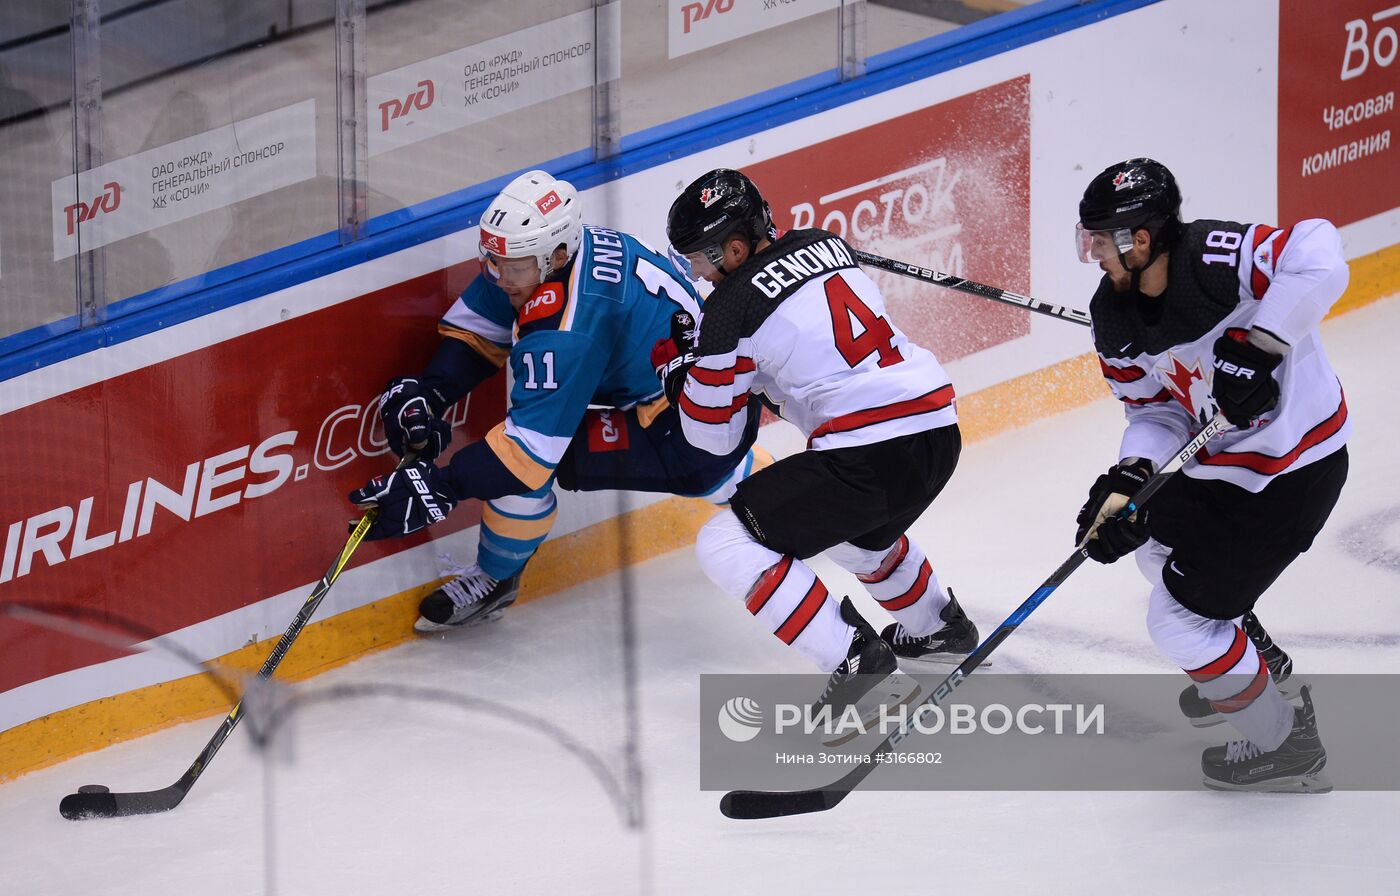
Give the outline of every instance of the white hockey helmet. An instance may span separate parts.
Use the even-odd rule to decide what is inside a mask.
[[[556,248],[563,245],[571,259],[580,247],[583,229],[580,198],[572,185],[541,170],[532,170],[517,177],[494,199],[481,218],[479,250],[484,264],[490,270],[489,255],[511,258],[534,257],[539,265],[541,281],[553,270],[551,258]]]

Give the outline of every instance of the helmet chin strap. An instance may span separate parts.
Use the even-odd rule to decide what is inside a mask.
[[[1118,257],[1120,264],[1130,275],[1130,292],[1135,293],[1140,293],[1140,281],[1142,273],[1152,266],[1165,250],[1158,237],[1153,237],[1153,244],[1147,260],[1139,267],[1133,267],[1127,262],[1126,254],[1120,251]]]
[[[725,256],[722,250],[720,262],[713,265],[718,272],[724,277],[728,277],[731,272],[725,268],[724,263]],[[750,237],[746,241],[749,251],[745,262],[756,254],[757,239]]]

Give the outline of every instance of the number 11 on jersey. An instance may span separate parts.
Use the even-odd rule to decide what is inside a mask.
[[[558,389],[558,383],[555,378],[555,357],[553,351],[545,351],[541,355],[539,364],[544,377],[541,382],[537,377],[537,371],[534,353],[525,353],[522,357],[522,361],[526,369],[526,377],[524,388],[528,390],[551,390]]]

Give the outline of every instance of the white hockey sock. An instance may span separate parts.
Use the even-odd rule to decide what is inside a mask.
[[[725,510],[703,527],[697,537],[696,546],[698,559],[707,576],[728,594],[745,602],[746,609],[781,640],[808,656],[822,671],[831,672],[846,659],[854,629],[841,618],[838,604],[808,565],[794,557],[781,555],[756,542],[732,512]]]
[[[907,535],[901,537],[891,548],[880,551],[869,551],[847,543],[836,546],[825,552],[835,563],[856,575],[871,595],[913,636],[920,637],[934,632],[944,624],[938,615],[949,601],[923,551]]]
[[[1247,739],[1264,750],[1276,749],[1290,733],[1294,717],[1293,708],[1274,685],[1265,661],[1235,620],[1217,620],[1198,615],[1177,602],[1159,580],[1149,599],[1148,624],[1149,634],[1161,652],[1184,670],[1196,683],[1197,691]]]

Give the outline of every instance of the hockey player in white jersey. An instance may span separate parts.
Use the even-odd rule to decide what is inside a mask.
[[[1182,697],[1182,707],[1198,725],[1219,713],[1245,737],[1205,751],[1202,761],[1206,785],[1212,788],[1320,792],[1331,788],[1320,773],[1326,761],[1309,692],[1301,688],[1302,707],[1292,707],[1278,686],[1291,670],[1291,660],[1272,643],[1253,613],[1254,604],[1294,559],[1308,549],[1332,511],[1347,475],[1348,412],[1342,388],[1324,353],[1317,326],[1347,286],[1348,272],[1337,230],[1326,220],[1308,219],[1286,229],[1213,220],[1180,221],[1181,193],[1170,170],[1141,157],[1111,166],[1091,181],[1079,206],[1078,248],[1081,261],[1099,264],[1105,274],[1090,304],[1094,338],[1104,377],[1125,408],[1127,423],[1114,465],[1095,482],[1077,518],[1077,540],[1090,530],[1089,556],[1107,564],[1133,551],[1150,585],[1148,629],[1157,647],[1196,682]],[[1131,520],[1117,517],[1129,495],[1218,410],[1234,425],[1210,444]]]
[[[856,265],[851,247],[836,235],[815,228],[778,235],[759,189],[740,172],[720,168],[697,179],[675,200],[666,222],[673,253],[694,277],[715,283],[697,331],[680,327],[652,355],[667,394],[679,406],[686,439],[718,456],[732,452],[756,411],[748,400],[753,392],[808,436],[807,449],[741,481],[729,505],[698,533],[697,553],[704,572],[785,643],[802,652],[831,677],[819,703],[843,712],[896,668],[897,656],[914,660],[959,661],[977,645],[977,631],[906,531],[941,491],[955,468],[961,445],[950,380],[932,353],[911,342],[888,318],[879,289]],[[822,552],[856,576],[895,620],[879,635],[846,598],[838,602],[804,560]]]

